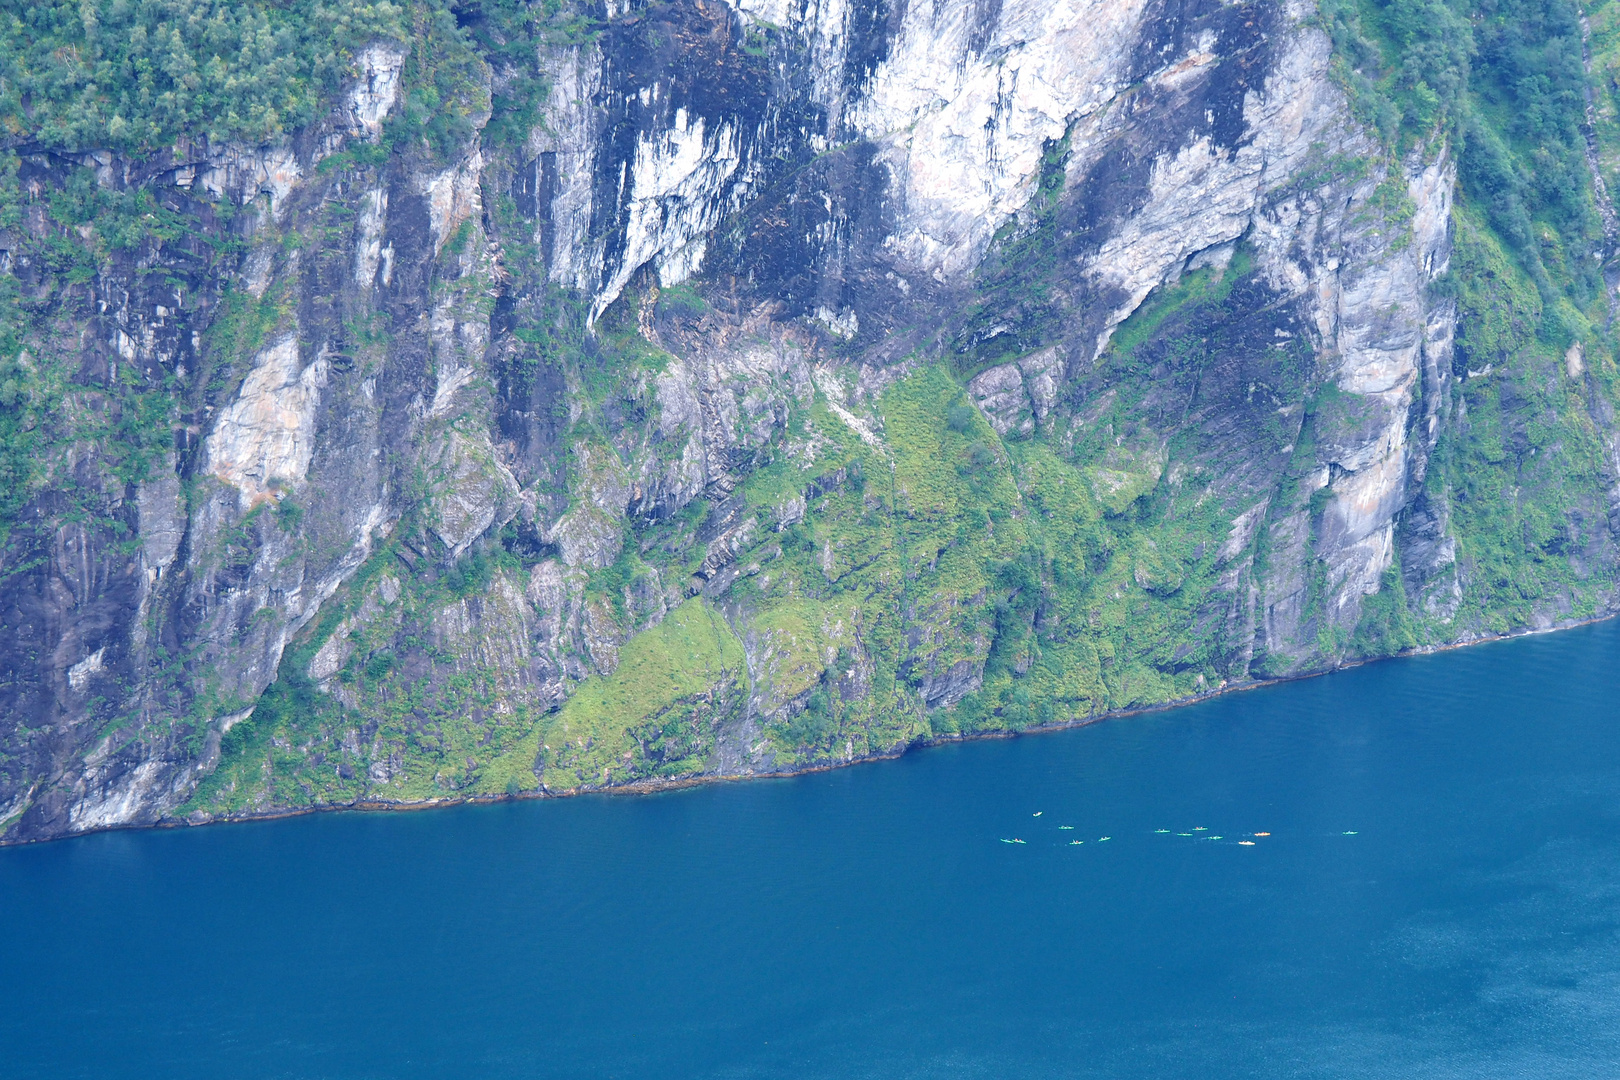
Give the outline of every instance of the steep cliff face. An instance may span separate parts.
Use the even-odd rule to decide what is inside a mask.
[[[145,157],[19,143],[2,263],[26,322],[12,366],[32,457],[0,559],[0,836],[17,841],[116,825],[779,771],[891,752],[921,738],[1056,723],[1417,647],[1606,613],[1615,605],[1617,479],[1610,346],[1599,330],[1543,353],[1505,340],[1544,303],[1456,197],[1459,173],[1445,132],[1394,147],[1355,118],[1319,14],[1296,2],[1006,0],[942,6],[862,0],[679,0],[598,8],[588,32],[542,35],[515,61],[509,48],[464,86],[471,133],[446,147],[389,136],[411,78],[408,45],[384,38],[354,52],[341,93],[297,135],[259,148],[195,140]],[[60,253],[110,232],[111,206],[144,197],[146,231],[74,264]],[[504,94],[549,86],[516,138],[484,133]],[[56,209],[78,190],[102,192],[101,212],[75,224]],[[1450,271],[1457,258],[1508,298],[1488,303]],[[1512,480],[1491,489],[1471,454]]]

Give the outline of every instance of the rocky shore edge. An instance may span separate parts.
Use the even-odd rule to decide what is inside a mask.
[[[894,760],[911,751],[955,743],[1056,733],[1113,720],[1187,707],[1222,696],[1321,677],[1369,664],[1398,660],[1598,624],[1620,616],[1618,611],[1595,617],[1563,621],[1491,635],[1482,635],[1451,643],[1413,647],[1392,655],[1347,661],[1333,667],[1288,676],[1228,683],[1204,692],[1147,706],[1117,709],[1021,729],[933,735],[909,741],[884,751],[843,759],[826,760],[778,770],[730,774],[703,774],[670,779],[643,778],[623,783],[505,793],[458,795],[419,800],[364,799],[225,815],[212,815],[199,811],[185,817],[168,817],[156,822],[108,826],[41,840],[0,841],[0,848],[57,842],[109,831],[164,829],[268,821],[319,813],[343,811],[418,811],[469,805],[564,798],[588,795],[647,795],[718,783],[790,778],[870,763]]]

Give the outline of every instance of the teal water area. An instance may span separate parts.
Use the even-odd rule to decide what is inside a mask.
[[[715,785],[647,797],[588,797],[409,813],[347,813],[198,829],[109,833],[0,852],[0,1069],[5,1077],[718,1077],[1620,1077],[1620,623],[1360,667],[1356,670],[1062,733],[932,748],[896,760],[790,779]]]

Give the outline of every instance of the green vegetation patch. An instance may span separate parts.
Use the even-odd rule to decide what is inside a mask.
[[[769,700],[774,703],[787,702],[816,687],[830,667],[836,668],[841,656],[847,658],[856,642],[858,611],[851,602],[830,602],[802,599],[772,603],[750,620],[750,629],[760,635],[763,646],[760,679],[769,683]]]
[[[262,0],[93,0],[69,3],[44,1],[0,12],[0,122],[14,135],[26,134],[46,144],[70,150],[107,147],[138,152],[170,144],[182,135],[263,143],[308,123],[349,73],[352,53],[366,42],[381,37],[404,40],[406,7],[388,2],[293,0],[273,3]]]
[[[541,751],[546,786],[559,789],[601,784],[647,774],[674,776],[700,771],[720,721],[745,700],[747,679],[743,648],[722,617],[700,598],[691,598],[669,613],[662,622],[630,639],[621,649],[618,667],[611,675],[586,679],[544,727]]]

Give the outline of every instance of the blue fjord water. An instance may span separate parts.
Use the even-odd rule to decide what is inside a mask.
[[[1347,672],[1057,734],[938,747],[888,762],[786,780],[717,785],[648,797],[591,797],[401,814],[334,814],[206,829],[110,833],[0,852],[0,1074],[10,1077],[1616,1077],[1620,1064],[1620,623],[1355,668]]]

